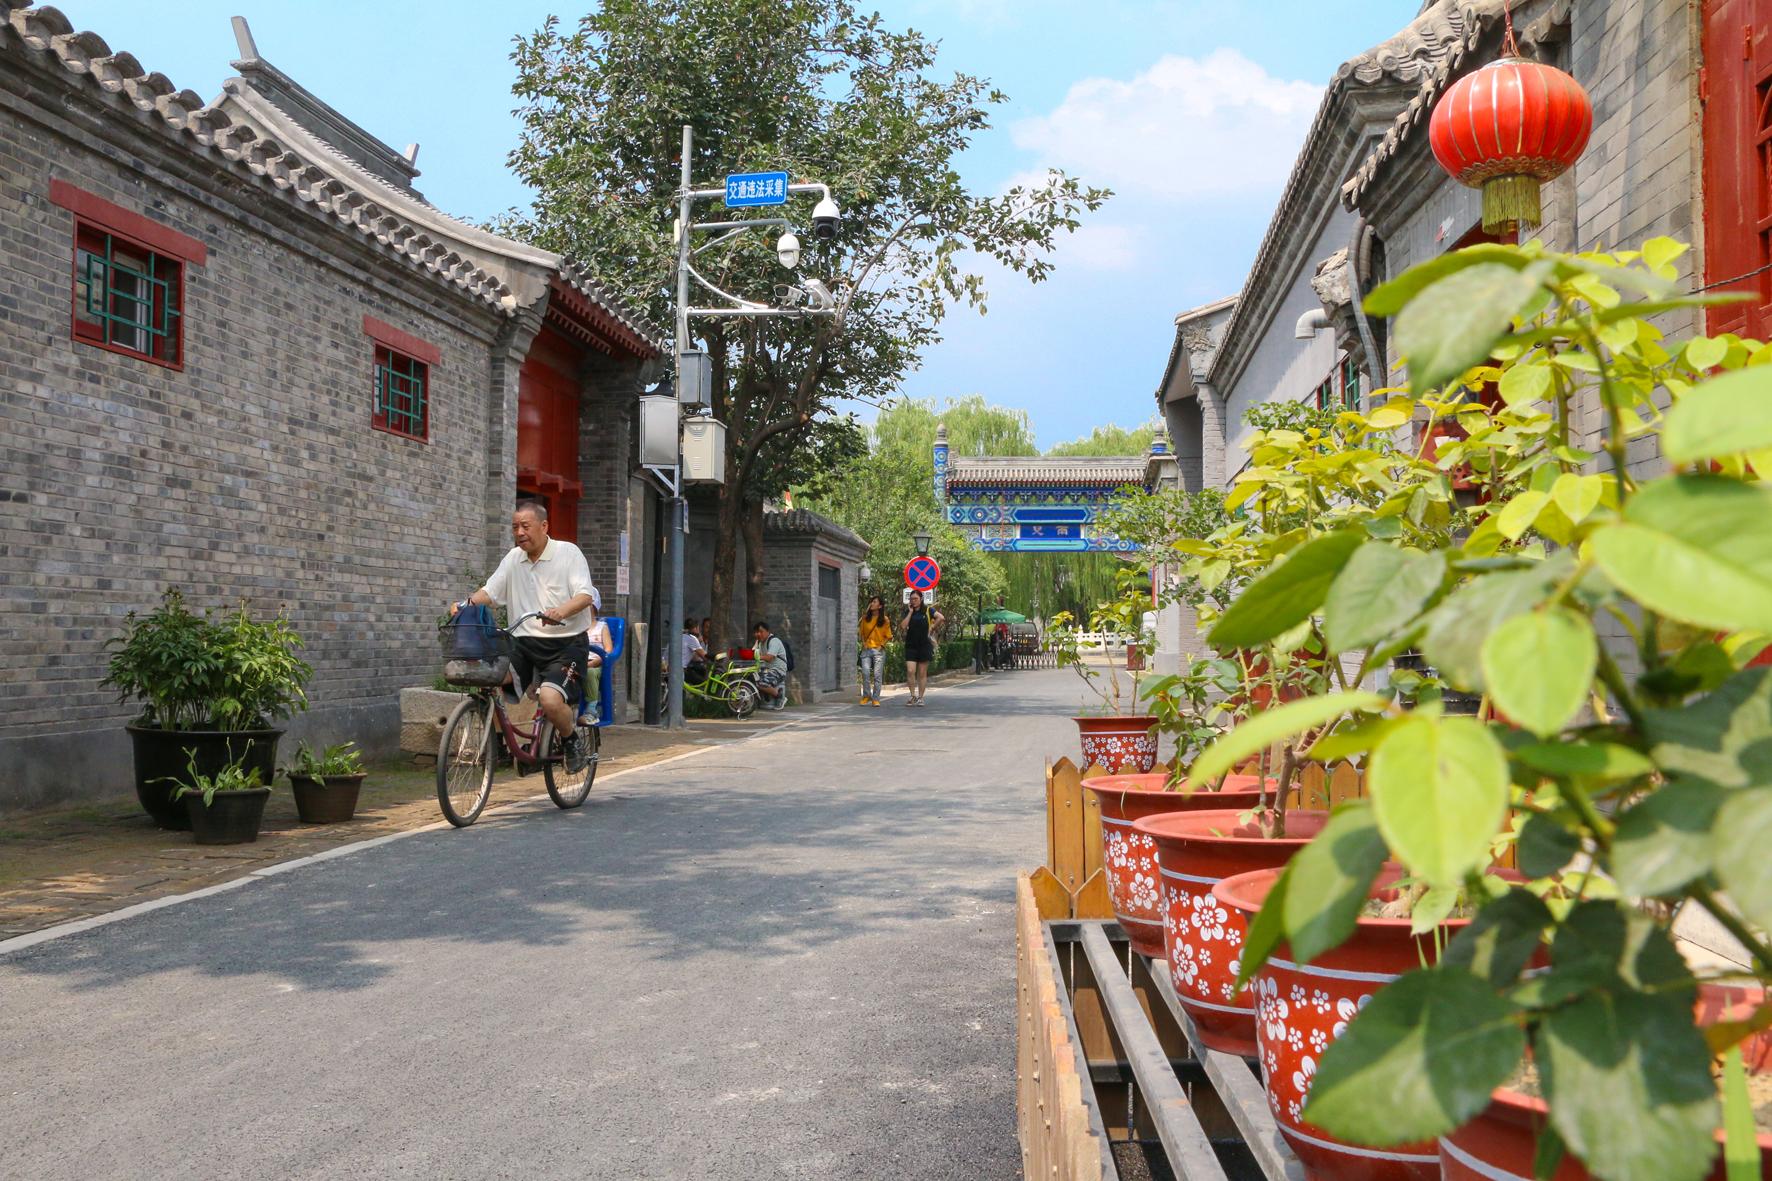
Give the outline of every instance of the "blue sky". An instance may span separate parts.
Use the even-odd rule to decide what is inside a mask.
[[[993,402],[1028,410],[1042,446],[1085,434],[1097,423],[1135,424],[1150,418],[1177,311],[1233,293],[1240,286],[1326,81],[1341,61],[1391,35],[1415,16],[1417,0],[884,0],[876,6],[890,20],[941,40],[943,68],[987,76],[1011,97],[962,163],[964,176],[980,190],[999,191],[1017,178],[1058,166],[1116,190],[1117,197],[1056,252],[1057,275],[1035,288],[1014,276],[994,276],[988,315],[950,315],[944,340],[905,383],[904,393],[923,398],[981,393]],[[508,43],[553,12],[570,21],[581,9],[533,0],[400,2],[319,0],[184,0],[174,7],[121,0],[60,0],[68,19],[206,98],[216,95],[236,53],[228,17],[246,15],[262,55],[394,147],[421,143],[419,186],[431,201],[460,217],[481,218],[525,201],[525,193],[503,166],[515,138]]]

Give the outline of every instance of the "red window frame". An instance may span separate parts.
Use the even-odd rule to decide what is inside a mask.
[[[417,442],[428,443],[433,388],[430,374],[441,358],[440,350],[429,342],[367,314],[363,320],[363,330],[372,342],[371,391],[371,424],[374,429]],[[406,385],[417,382],[417,410],[394,414],[382,397],[384,386],[391,382]],[[398,420],[417,417],[416,429]]]
[[[74,214],[71,248],[70,336],[80,343],[177,370],[184,368],[183,329],[185,317],[186,265],[205,266],[208,248],[202,242],[62,180],[51,179],[49,200]],[[96,318],[87,313],[90,280],[100,274],[107,283],[104,314]],[[120,291],[113,282],[119,262],[123,270],[150,287],[145,299],[139,291]],[[116,323],[145,337],[145,347],[116,339]],[[144,322],[133,319],[145,306],[148,319]],[[92,260],[102,260],[95,269]]]

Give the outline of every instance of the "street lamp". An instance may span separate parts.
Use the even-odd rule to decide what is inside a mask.
[[[790,272],[801,262],[801,244],[784,217],[746,217],[697,223],[693,219],[693,204],[699,200],[723,199],[727,208],[736,210],[784,204],[793,196],[819,194],[811,219],[815,239],[828,240],[836,235],[841,214],[828,185],[821,182],[792,182],[786,171],[728,176],[723,188],[695,189],[692,182],[693,129],[683,126],[678,213],[672,234],[676,250],[675,387],[681,404],[697,390],[696,406],[710,405],[711,368],[707,354],[690,349],[689,325],[692,318],[797,318],[829,316],[841,323],[844,302],[814,277],[803,280],[801,285],[782,288],[780,307],[747,299],[721,289],[695,268],[694,256],[751,230],[777,226],[782,232],[776,243],[777,260]],[[663,634],[669,673],[667,728],[683,727],[681,634],[684,615],[684,551],[688,529],[687,503],[683,494],[685,482],[723,482],[723,469],[697,475],[695,467],[685,470],[682,432],[686,425],[679,422],[673,463],[642,462],[670,495],[670,598]],[[720,455],[717,420],[704,419],[694,434]],[[691,280],[724,301],[717,307],[691,307]],[[697,245],[691,240],[696,233],[718,232],[718,236]]]
[[[932,535],[927,528],[920,528],[911,536],[918,556],[927,556],[932,539]]]

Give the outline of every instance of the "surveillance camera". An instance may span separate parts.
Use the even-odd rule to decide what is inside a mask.
[[[774,288],[777,307],[788,308],[797,306],[806,299],[807,293],[801,287],[785,284],[777,284]]]
[[[796,269],[800,261],[801,247],[798,238],[791,232],[785,232],[779,237],[776,248],[778,260],[783,267],[790,270]]]
[[[841,215],[839,208],[832,198],[827,195],[820,200],[814,208],[812,221],[815,237],[822,240],[828,240],[835,237]]]
[[[802,285],[802,289],[807,298],[809,309],[815,311],[828,311],[835,308],[836,302],[832,293],[822,281],[815,279],[805,279]]]

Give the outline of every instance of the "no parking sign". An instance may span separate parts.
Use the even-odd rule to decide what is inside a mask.
[[[913,558],[904,566],[903,576],[907,589],[926,592],[934,590],[940,580],[941,572],[939,564],[932,558],[925,555]]]

